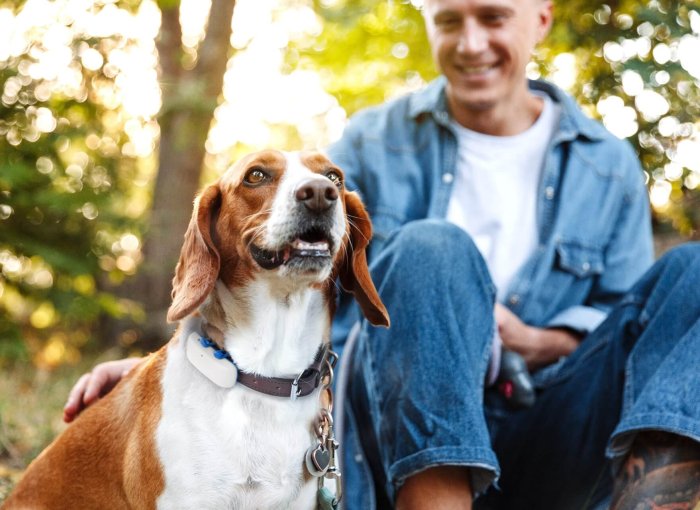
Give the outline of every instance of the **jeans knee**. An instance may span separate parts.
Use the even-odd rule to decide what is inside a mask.
[[[690,242],[674,247],[662,256],[659,262],[664,264],[673,268],[684,269],[691,267],[700,267],[700,243],[696,242]]]
[[[394,252],[415,263],[426,261],[433,267],[437,264],[454,264],[463,259],[482,258],[471,238],[465,231],[453,224],[444,220],[424,219],[408,223],[395,232],[387,244]]]
[[[454,285],[461,286],[476,283],[491,293],[496,292],[485,262],[469,235],[460,228],[444,220],[418,220],[405,225],[395,232],[389,239],[383,250],[373,265],[373,273],[375,281],[382,282],[387,276],[396,281],[401,281],[404,287],[416,287],[416,292],[423,286],[448,288]]]

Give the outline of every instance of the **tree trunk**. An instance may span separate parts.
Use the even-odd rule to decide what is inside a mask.
[[[146,322],[139,326],[142,346],[149,347],[160,345],[169,337],[171,329],[166,322],[166,312],[171,300],[171,282],[185,231],[191,215],[193,200],[199,188],[205,153],[205,143],[221,92],[230,51],[231,23],[235,0],[212,0],[206,35],[198,50],[198,58],[195,68],[187,70],[182,67],[183,56],[179,18],[179,6],[162,7],[162,26],[157,46],[161,68],[161,81],[163,105],[159,121],[160,126],[159,163],[148,230],[143,247],[144,261],[128,292],[131,298],[142,303],[146,313]]]

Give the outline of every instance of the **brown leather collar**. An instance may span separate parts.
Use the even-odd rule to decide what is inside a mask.
[[[239,369],[229,353],[211,340],[201,335],[200,340],[203,346],[213,348],[213,354],[216,358],[229,361],[238,369],[237,382],[253,390],[267,395],[290,398],[291,400],[311,394],[319,386],[323,367],[329,351],[329,346],[326,342],[320,345],[312,364],[308,367],[294,379],[289,378],[267,377],[258,374],[246,372]]]

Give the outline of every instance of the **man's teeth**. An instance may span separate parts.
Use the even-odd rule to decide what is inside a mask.
[[[329,248],[328,242],[322,241],[312,243],[303,241],[297,238],[291,245],[294,249],[301,250],[328,250]]]
[[[490,65],[474,66],[464,66],[461,68],[463,72],[470,74],[474,74],[486,72],[487,71],[494,67],[493,65],[489,64]]]

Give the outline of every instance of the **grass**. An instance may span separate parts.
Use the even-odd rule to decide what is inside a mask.
[[[90,370],[96,363],[120,357],[118,352],[110,351],[98,356],[85,355],[79,364],[72,366],[62,366],[52,371],[40,370],[29,364],[18,364],[5,368],[0,368],[0,503],[6,498],[12,487],[19,479],[24,469],[66,426],[62,421],[63,409],[69,391],[80,375]]]

